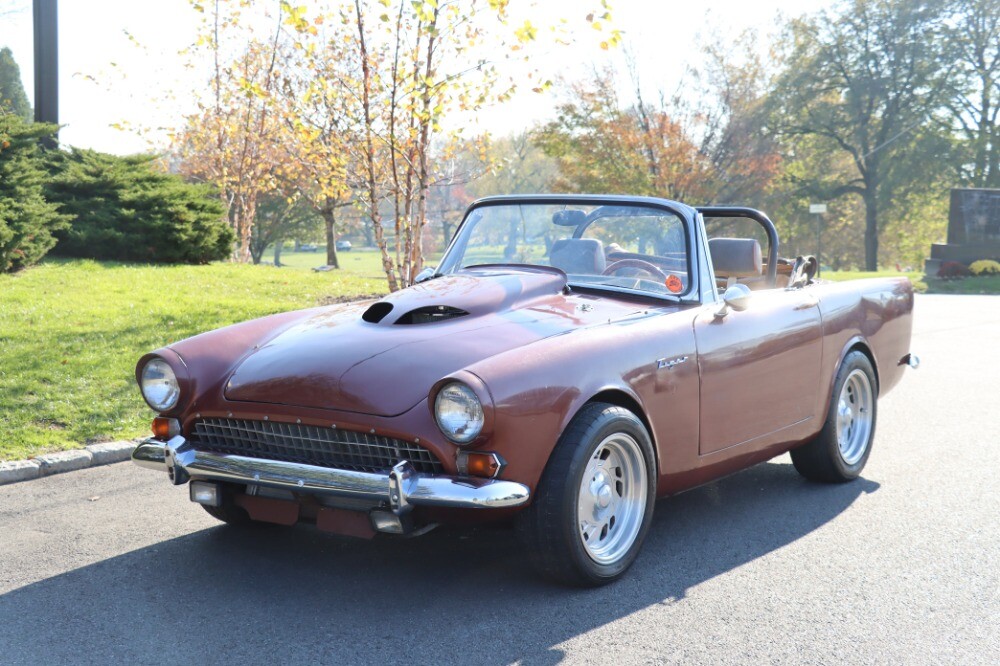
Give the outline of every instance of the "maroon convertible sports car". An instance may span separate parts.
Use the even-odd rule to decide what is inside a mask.
[[[765,215],[749,208],[697,208],[657,198],[555,195],[486,198],[471,205],[443,258],[411,287],[377,300],[279,314],[195,336],[144,355],[135,370],[143,395],[155,412],[154,435],[137,446],[132,459],[141,466],[164,471],[174,485],[189,484],[190,498],[225,523],[311,523],[324,530],[362,537],[420,532],[446,522],[513,521],[531,556],[546,574],[566,582],[591,586],[615,580],[632,564],[650,526],[654,501],[790,451],[797,471],[819,482],[847,482],[859,476],[871,452],[879,398],[917,361],[909,352],[913,302],[912,286],[904,277],[828,283],[818,279],[813,257],[780,258],[776,229]]]

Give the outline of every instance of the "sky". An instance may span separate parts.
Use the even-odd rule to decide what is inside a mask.
[[[67,145],[121,154],[166,148],[166,128],[177,127],[191,106],[190,91],[207,86],[203,71],[185,66],[186,60],[177,54],[195,40],[199,16],[187,0],[62,0],[59,9],[60,102],[61,143]],[[511,0],[512,17],[531,17],[536,24],[554,23],[563,16],[581,26],[571,45],[543,47],[533,52],[532,64],[543,78],[583,78],[591,68],[612,65],[627,83],[624,52],[633,54],[645,89],[673,91],[681,81],[687,65],[698,65],[703,39],[723,39],[745,28],[757,31],[763,37],[774,33],[777,15],[794,16],[828,7],[832,0],[702,0],[698,2],[667,0],[612,0],[613,25],[623,33],[623,48],[600,51],[593,31],[581,19],[583,0]],[[511,101],[498,108],[484,110],[468,122],[497,136],[516,132],[550,117],[557,102],[556,92],[533,93],[527,84]],[[33,97],[31,0],[0,0],[0,46],[10,46],[18,62],[29,98]],[[140,136],[129,127],[152,128]]]

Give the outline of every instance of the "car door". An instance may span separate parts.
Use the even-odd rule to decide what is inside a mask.
[[[719,305],[707,305],[697,316],[694,324],[700,371],[700,454],[704,456],[738,446],[756,450],[783,440],[815,418],[822,348],[821,322],[817,299],[807,290],[772,289],[753,292],[747,309],[741,312],[729,309],[725,316],[718,316]]]

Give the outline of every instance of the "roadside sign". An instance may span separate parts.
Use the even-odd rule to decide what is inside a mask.
[[[822,203],[817,204],[810,204],[809,209],[810,214],[823,214],[827,212],[827,205]]]

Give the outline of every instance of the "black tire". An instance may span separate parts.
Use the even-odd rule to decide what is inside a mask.
[[[586,406],[573,419],[555,447],[536,489],[533,503],[517,517],[516,528],[533,562],[541,573],[558,582],[570,585],[592,587],[607,584],[622,576],[636,558],[651,522],[656,492],[656,465],[651,439],[641,420],[629,410],[609,404],[595,403]],[[629,535],[639,528],[624,553],[607,562],[596,561],[585,546],[578,509],[585,472],[609,460],[619,461],[621,466],[607,468],[612,483],[602,483],[601,490],[608,488],[613,497],[602,509],[595,506],[595,512],[609,510],[604,516],[622,515],[617,524],[619,532],[611,534],[616,526],[614,518],[595,536],[594,545],[600,539],[621,540],[620,549],[626,547]],[[628,483],[623,486],[617,479],[637,479],[645,477],[645,500],[622,501],[623,494],[628,495]],[[628,458],[607,458],[602,461],[595,454],[620,445],[623,452],[636,454]],[[638,490],[641,485],[632,481],[631,488]],[[618,438],[608,444],[616,434]],[[637,464],[641,458],[642,468]]]
[[[252,520],[244,509],[230,502],[226,502],[221,507],[216,507],[205,505],[201,505],[204,510],[210,515],[218,520],[233,526],[243,527],[247,527],[261,524]]]
[[[842,483],[854,480],[860,475],[871,453],[877,419],[878,388],[873,367],[867,356],[859,351],[852,351],[845,358],[839,368],[822,430],[812,441],[790,452],[795,469],[804,477],[813,481],[829,483]],[[851,408],[853,395],[861,406],[863,395],[866,384],[868,389],[868,404],[860,407],[862,414],[870,414],[866,432],[850,430],[860,418],[850,420],[851,426],[845,430],[840,422],[842,403]],[[846,392],[844,387],[850,380],[851,385]]]
[[[221,506],[217,507],[201,505],[207,513],[218,520],[230,525],[244,528],[264,525],[268,524],[252,520],[246,510],[236,504],[233,497],[235,493],[242,492],[243,487],[235,487],[230,484],[220,484]]]

